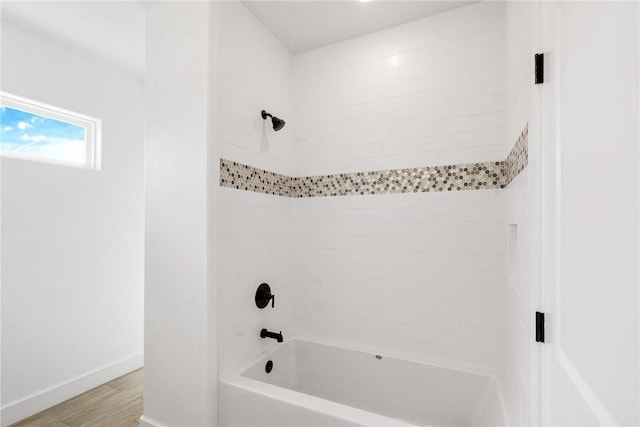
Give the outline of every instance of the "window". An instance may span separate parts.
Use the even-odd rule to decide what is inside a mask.
[[[100,120],[36,102],[5,93],[0,93],[0,155],[8,157],[94,169],[100,169]]]

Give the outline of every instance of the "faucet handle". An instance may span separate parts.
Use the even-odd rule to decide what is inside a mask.
[[[271,292],[270,286],[266,283],[261,283],[258,287],[256,291],[255,298],[255,302],[257,307],[261,309],[267,307],[270,300],[272,304],[273,309],[275,305],[275,296]]]

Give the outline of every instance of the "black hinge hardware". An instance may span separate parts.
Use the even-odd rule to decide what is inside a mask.
[[[536,342],[539,342],[544,343],[545,341],[545,314],[540,312],[536,312]]]
[[[540,84],[544,83],[544,54],[542,53],[538,53],[536,54],[535,55],[535,84]]]

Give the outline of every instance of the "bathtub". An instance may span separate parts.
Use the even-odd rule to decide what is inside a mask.
[[[504,425],[495,381],[491,377],[395,358],[298,339],[294,339],[278,346],[254,364],[236,375],[224,378],[220,383],[219,406],[220,425],[227,427],[271,427],[388,426],[481,426]],[[265,371],[268,361],[272,367],[270,374]]]

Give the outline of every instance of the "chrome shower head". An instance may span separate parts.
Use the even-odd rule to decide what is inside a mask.
[[[262,110],[261,114],[262,118],[266,120],[268,118],[266,117],[271,117],[274,131],[278,131],[282,129],[285,125],[285,121],[268,113],[264,110]]]

